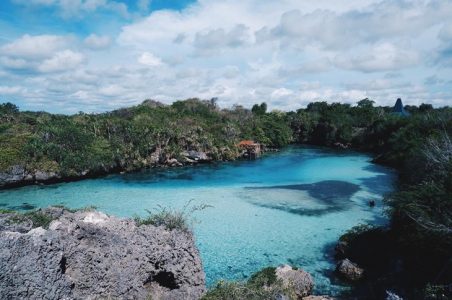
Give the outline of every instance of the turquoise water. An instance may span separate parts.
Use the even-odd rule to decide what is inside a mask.
[[[331,246],[343,232],[360,223],[384,224],[381,199],[384,194],[391,191],[395,176],[390,170],[370,163],[369,156],[352,152],[341,152],[318,148],[292,147],[276,154],[271,154],[255,161],[246,161],[164,170],[149,170],[133,174],[113,175],[103,178],[45,186],[31,186],[10,190],[0,191],[0,208],[29,209],[57,204],[62,204],[73,208],[95,205],[98,209],[117,216],[128,217],[138,214],[145,215],[145,209],[154,209],[159,205],[181,209],[190,199],[194,205],[207,204],[213,206],[195,214],[194,228],[197,244],[200,250],[209,286],[221,279],[245,279],[252,273],[266,266],[290,263],[311,272],[315,279],[317,292],[334,293],[342,289],[329,275],[334,267],[330,254]],[[371,209],[367,203],[370,199],[376,200],[377,206]]]

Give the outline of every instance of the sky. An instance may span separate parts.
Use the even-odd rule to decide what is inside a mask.
[[[0,0],[0,102],[13,102],[23,110],[42,110],[59,113],[101,112],[137,104],[146,99],[153,99],[166,103],[193,97],[209,99],[217,96],[220,107],[229,108],[236,104],[250,107],[255,103],[266,102],[269,108],[287,111],[303,107],[314,101],[353,103],[368,97],[380,105],[393,105],[399,96],[407,106],[430,103],[437,107],[452,105],[452,0],[216,0]]]

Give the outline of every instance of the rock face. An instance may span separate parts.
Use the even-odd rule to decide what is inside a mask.
[[[291,266],[287,265],[282,265],[276,269],[276,274],[277,278],[281,280],[284,286],[293,290],[298,298],[301,299],[306,296],[310,295],[312,291],[314,286],[314,282],[310,274],[302,270],[298,269],[299,270],[294,270]]]
[[[9,184],[13,184],[18,183],[25,180],[27,176],[25,170],[22,166],[18,165],[15,165],[3,172],[0,172],[0,187]]]
[[[212,160],[205,152],[201,151],[189,150],[191,151],[185,151],[181,153],[187,160],[189,162],[207,162]]]
[[[336,271],[344,278],[351,281],[356,281],[360,280],[363,276],[364,270],[354,263],[352,262],[348,259],[344,259],[340,261],[339,262],[336,268]]]
[[[20,226],[11,224],[11,216],[0,215],[0,292],[1,299],[130,299],[199,299],[205,291],[205,277],[199,255],[191,234],[177,230],[169,231],[163,228],[149,225],[136,226],[134,221],[115,218],[96,211],[71,212],[56,209],[49,211],[49,216],[58,218],[51,222],[47,230],[40,227],[29,230],[31,226],[27,223]]]

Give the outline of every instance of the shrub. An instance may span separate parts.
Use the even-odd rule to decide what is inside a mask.
[[[169,230],[180,230],[186,232],[191,231],[192,224],[195,220],[192,218],[193,213],[203,210],[212,206],[205,204],[196,205],[191,205],[192,200],[189,200],[184,206],[181,210],[161,206],[157,206],[156,213],[146,209],[148,216],[144,218],[138,217],[140,216],[135,216],[134,220],[138,226],[145,225],[163,226]]]
[[[218,282],[216,286],[208,291],[202,300],[236,300],[249,299],[253,300],[272,299],[297,299],[293,290],[288,288],[283,287],[282,281],[278,280],[275,272],[277,268],[271,267],[267,267],[253,274],[247,282],[232,282],[222,281]]]

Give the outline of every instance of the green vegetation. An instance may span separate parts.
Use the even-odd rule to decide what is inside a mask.
[[[284,288],[282,282],[276,279],[275,268],[271,267],[268,267],[252,275],[247,282],[232,282],[220,281],[213,289],[209,290],[202,300],[236,300],[249,299],[253,300],[270,299],[278,299],[278,296],[283,295],[283,294],[289,297],[288,299],[296,299],[294,292]]]
[[[183,161],[183,151],[190,150],[203,151],[215,160],[226,160],[235,159],[240,155],[236,145],[241,139],[251,139],[271,147],[281,147],[291,142],[292,135],[284,114],[277,112],[257,114],[238,106],[230,110],[220,109],[216,106],[215,101],[202,101],[195,98],[184,101],[178,101],[169,106],[148,100],[137,106],[100,114],[55,115],[42,112],[21,112],[11,103],[2,104],[0,108],[0,171],[5,171],[15,165],[20,165],[31,171],[36,170],[59,173],[64,177],[77,176],[88,173],[104,173],[116,170],[132,170],[157,165],[162,165],[172,157]]]
[[[11,217],[7,220],[11,223],[26,223],[30,222],[32,224],[32,228],[42,227],[46,230],[50,224],[54,219],[49,215],[41,211],[37,210],[33,211],[24,213],[9,211],[5,211],[2,213],[6,213],[11,214]]]
[[[390,229],[360,228],[343,238],[358,248],[373,240],[372,258],[386,268],[377,267],[379,276],[387,279],[389,285],[410,287],[421,293],[428,285],[438,287],[452,283],[452,108],[434,108],[428,104],[404,107],[411,115],[406,117],[393,113],[391,107],[376,107],[371,99],[363,99],[355,105],[337,103],[317,102],[293,112],[268,111],[265,103],[255,105],[249,110],[237,105],[230,109],[218,109],[215,100],[188,99],[167,105],[148,100],[137,106],[100,114],[55,115],[42,112],[21,112],[11,103],[0,104],[0,173],[18,165],[29,171],[55,172],[64,177],[103,173],[161,165],[174,158],[184,163],[184,151],[193,150],[205,152],[215,161],[236,159],[241,154],[236,144],[241,140],[253,140],[267,147],[282,147],[290,143],[304,143],[330,147],[349,148],[373,153],[377,162],[395,167],[400,173],[397,191],[387,197],[388,210],[391,220]],[[162,208],[144,219],[137,219],[137,223],[161,225],[186,230],[185,214]],[[223,284],[215,293],[226,292],[248,293],[250,283]],[[386,276],[393,269],[389,260],[399,258],[404,271],[396,277]],[[357,256],[365,265],[366,257]]]
[[[201,211],[212,206],[205,204],[195,205],[191,205],[192,201],[190,199],[184,206],[181,210],[159,206],[157,208],[155,213],[147,209],[148,216],[144,218],[137,216],[136,215],[134,219],[138,226],[145,225],[163,226],[169,230],[179,230],[187,232],[191,232],[192,223],[196,221],[193,217],[193,214],[198,211]]]
[[[359,235],[361,235],[366,232],[368,232],[374,229],[376,229],[372,226],[367,224],[360,224],[356,226],[355,226],[349,230],[344,234],[340,237],[340,241],[345,242],[351,242],[356,239]]]

